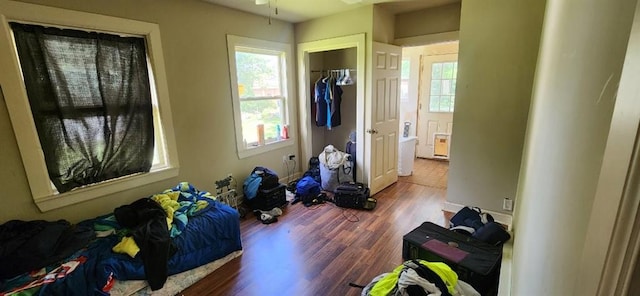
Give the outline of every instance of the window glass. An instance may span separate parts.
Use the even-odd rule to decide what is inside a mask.
[[[432,64],[432,79],[441,79],[442,77],[442,63],[436,63]]]
[[[265,143],[273,142],[278,140],[276,132],[278,124],[282,129],[283,119],[282,113],[284,107],[280,99],[272,99],[270,100],[258,100],[242,101],[240,102],[242,117],[242,131],[244,139],[248,147],[254,147],[259,145],[259,133],[260,125],[262,125],[264,129],[264,133]]]
[[[294,144],[289,139],[292,134],[289,130],[290,126],[288,115],[290,106],[289,98],[288,81],[292,81],[288,69],[291,55],[290,46],[285,44],[243,37],[227,35],[228,44],[232,89],[236,137],[238,156],[242,158],[278,148],[283,146]]]
[[[280,56],[276,55],[255,53],[249,52],[243,52],[241,49],[236,51],[236,63],[237,71],[238,91],[240,98],[261,97],[270,97],[282,95],[281,86]]]
[[[430,95],[429,112],[454,112],[454,100],[456,88],[457,62],[448,62],[432,63],[432,74],[430,88]]]
[[[410,60],[408,59],[404,59],[402,60],[401,69],[401,82],[400,97],[401,101],[407,101],[409,98],[409,90],[410,68]]]

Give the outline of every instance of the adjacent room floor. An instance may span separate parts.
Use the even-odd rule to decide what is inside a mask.
[[[241,295],[245,296],[262,295],[360,295],[361,289],[348,286],[350,282],[365,285],[379,274],[390,271],[402,263],[402,236],[425,221],[430,221],[443,226],[445,221],[441,210],[445,199],[446,188],[446,173],[443,182],[438,178],[441,187],[437,188],[417,184],[416,178],[402,177],[398,182],[376,195],[378,202],[376,209],[372,211],[346,210],[329,203],[306,208],[300,203],[289,205],[276,223],[266,225],[262,224],[250,213],[241,223],[244,252],[242,256],[233,260],[181,293],[181,295]],[[418,167],[428,163],[417,160],[415,175],[430,175]]]
[[[441,189],[446,189],[447,185],[449,165],[449,161],[441,160],[418,158],[414,161],[413,175],[399,178],[400,181],[408,182]]]

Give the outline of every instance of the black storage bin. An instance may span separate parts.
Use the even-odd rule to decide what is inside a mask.
[[[258,190],[256,197],[247,201],[248,205],[254,210],[259,210],[268,211],[276,207],[282,207],[287,204],[286,197],[286,186],[282,184],[278,184],[276,187],[269,189],[262,189]]]
[[[458,275],[459,279],[469,283],[482,295],[497,295],[500,267],[502,256],[502,246],[494,246],[465,235],[452,231],[430,222],[426,222],[417,228],[403,236],[403,256],[404,260],[419,259],[435,262],[443,262],[450,266]]]

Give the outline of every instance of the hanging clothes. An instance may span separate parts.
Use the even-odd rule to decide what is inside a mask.
[[[341,111],[340,113],[341,97],[343,92],[341,87],[336,84],[335,78],[332,85],[332,101],[329,110],[330,114],[329,119],[331,123],[331,127],[336,127],[341,125]]]
[[[316,126],[321,127],[326,126],[327,122],[327,105],[325,101],[325,94],[327,89],[327,85],[325,82],[326,77],[323,75],[315,82],[313,103],[315,107],[315,118]]]
[[[312,107],[312,116],[315,117],[316,126],[326,126],[329,130],[337,126],[341,125],[341,111],[340,113],[341,96],[343,92],[341,88],[337,83],[336,78],[331,75],[321,77],[315,82],[314,91],[313,106],[315,106],[315,111]]]
[[[331,109],[334,94],[334,90],[333,85],[335,85],[335,80],[332,75],[326,78],[326,86],[325,95],[324,99],[326,104],[326,111],[327,109],[326,115],[327,119],[326,120],[326,125],[328,130],[331,130],[332,126],[331,121]]]

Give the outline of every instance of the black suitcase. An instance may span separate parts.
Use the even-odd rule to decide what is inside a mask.
[[[497,295],[500,268],[502,256],[502,246],[494,246],[465,235],[452,231],[430,222],[425,223],[403,236],[403,256],[404,260],[419,259],[436,262],[443,262],[450,266],[457,274],[460,279],[470,284],[482,295]]]
[[[282,207],[288,204],[286,200],[286,186],[282,184],[278,184],[276,187],[269,189],[259,189],[257,193],[256,197],[247,201],[250,208],[254,210],[259,210],[268,211],[276,207]]]
[[[365,209],[370,210],[374,209],[377,203],[376,199],[370,197],[370,192],[369,188],[365,185],[361,183],[355,182],[346,182],[340,184],[336,189],[334,196],[334,201],[337,206],[346,208],[361,209]]]

